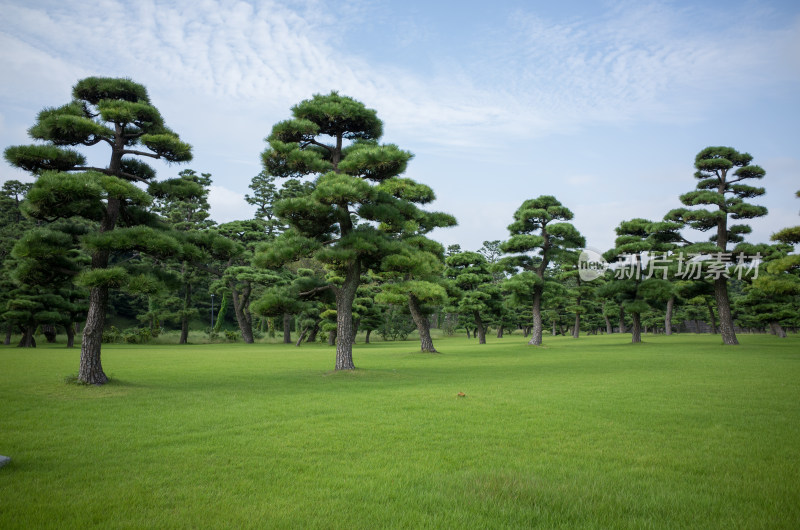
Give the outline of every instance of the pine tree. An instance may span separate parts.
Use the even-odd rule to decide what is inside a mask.
[[[351,98],[333,92],[327,95],[316,95],[292,107],[293,118],[276,124],[268,138],[269,146],[263,154],[264,167],[269,174],[281,178],[314,177],[314,190],[298,197],[282,199],[275,204],[276,215],[290,227],[273,245],[258,256],[255,263],[265,267],[274,267],[300,257],[313,257],[328,269],[324,289],[332,291],[336,299],[336,370],[353,369],[352,348],[354,340],[353,305],[362,274],[369,270],[379,270],[384,256],[398,253],[403,246],[402,235],[452,223],[452,217],[424,212],[415,205],[431,202],[434,198],[432,190],[407,178],[400,178],[412,155],[392,144],[379,144],[383,126],[376,112]]]
[[[683,204],[690,207],[703,206],[699,208],[679,208],[668,213],[665,219],[680,222],[696,230],[716,232],[710,238],[712,245],[695,245],[688,250],[711,252],[724,256],[728,253],[728,244],[742,242],[744,235],[752,231],[747,224],[729,224],[729,220],[750,219],[767,215],[767,208],[750,204],[744,200],[764,195],[764,188],[750,186],[741,182],[762,179],[766,173],[763,168],[751,164],[753,157],[747,153],[741,153],[730,147],[707,147],[696,155],[694,177],[699,180],[695,191],[681,195],[680,199]],[[735,333],[728,291],[728,279],[721,274],[714,282],[715,298],[719,315],[721,333],[724,344],[731,345],[739,344]]]
[[[82,244],[91,254],[90,270],[84,272],[79,279],[81,284],[90,289],[88,314],[83,333],[78,381],[91,384],[104,384],[107,380],[101,364],[101,345],[109,290],[126,286],[129,278],[123,267],[114,264],[113,256],[122,252],[141,251],[172,253],[180,250],[178,243],[155,229],[156,218],[146,211],[152,200],[148,194],[135,186],[135,182],[150,182],[156,172],[139,158],[163,159],[169,162],[185,162],[191,160],[191,148],[165,125],[160,113],[151,103],[145,87],[128,79],[90,77],[79,81],[72,89],[73,100],[64,106],[42,110],[28,135],[43,143],[6,148],[5,157],[10,164],[34,173],[36,181],[28,194],[26,214],[36,219],[49,220],[78,216],[96,223],[96,229],[82,239]],[[111,151],[108,165],[104,167],[87,166],[84,155],[66,146],[93,146],[106,145]]]

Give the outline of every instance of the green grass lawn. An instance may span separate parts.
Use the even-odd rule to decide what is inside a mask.
[[[78,351],[48,344],[33,350],[0,347],[0,453],[14,460],[0,471],[0,528],[313,528],[495,528],[499,527],[586,528],[800,528],[800,337],[740,336],[740,347],[723,347],[717,335],[646,336],[642,345],[631,345],[629,335],[580,338],[546,338],[546,347],[535,349],[517,334],[481,346],[462,337],[436,340],[441,355],[418,354],[416,342],[358,344],[353,354],[359,371],[333,374],[334,350],[324,345],[104,345],[103,364],[113,382],[100,388],[64,384],[64,377],[77,372]]]

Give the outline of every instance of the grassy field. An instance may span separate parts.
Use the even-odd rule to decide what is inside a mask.
[[[113,382],[101,388],[64,384],[64,377],[77,371],[78,351],[48,344],[34,350],[0,347],[0,452],[14,461],[0,470],[0,528],[500,528],[800,528],[800,337],[740,336],[741,347],[723,347],[718,336],[645,337],[645,344],[630,345],[630,335],[547,339],[545,348],[533,349],[517,334],[480,346],[462,337],[437,340],[441,355],[420,355],[414,342],[357,345],[354,354],[359,371],[332,374],[334,351],[326,346],[244,345],[104,345],[103,363]]]

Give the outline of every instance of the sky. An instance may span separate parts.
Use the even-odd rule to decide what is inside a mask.
[[[87,76],[128,77],[144,85],[169,126],[193,146],[194,160],[185,166],[154,163],[159,179],[172,178],[185,167],[212,174],[212,218],[219,222],[250,218],[255,210],[243,200],[252,178],[261,171],[260,153],[274,123],[289,118],[291,106],[316,94],[336,90],[374,108],[384,123],[383,140],[415,154],[405,175],[432,187],[438,199],[428,208],[456,215],[459,227],[435,230],[431,236],[445,245],[460,244],[464,250],[477,250],[485,240],[506,240],[513,213],[526,199],[553,194],[575,214],[573,222],[587,240],[587,246],[601,250],[612,248],[618,222],[636,217],[658,219],[680,204],[678,196],[695,188],[693,157],[706,146],[730,146],[750,153],[765,172],[766,195],[752,202],[769,207],[769,216],[751,221],[753,242],[767,241],[773,231],[798,224],[800,171],[800,3],[794,1],[468,1],[313,0],[299,1],[178,0],[0,1],[0,147],[30,143],[27,132],[41,108],[68,103],[73,84]],[[0,180],[32,181],[32,176],[0,162]],[[82,152],[101,163],[109,155],[97,145]],[[707,239],[707,234],[687,234],[694,239]]]

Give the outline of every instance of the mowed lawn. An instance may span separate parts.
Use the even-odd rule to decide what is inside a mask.
[[[353,354],[359,371],[333,374],[334,350],[324,345],[110,345],[103,348],[104,369],[114,380],[103,388],[64,384],[64,377],[77,372],[79,351],[45,345],[34,350],[0,347],[0,453],[14,460],[0,471],[0,528],[644,528],[800,528],[800,337],[740,336],[740,347],[724,347],[717,335],[645,336],[643,345],[629,345],[630,335],[546,339],[545,348],[528,347],[524,338],[514,334],[482,346],[459,336],[435,341],[442,355],[419,354],[414,341],[357,345]]]

